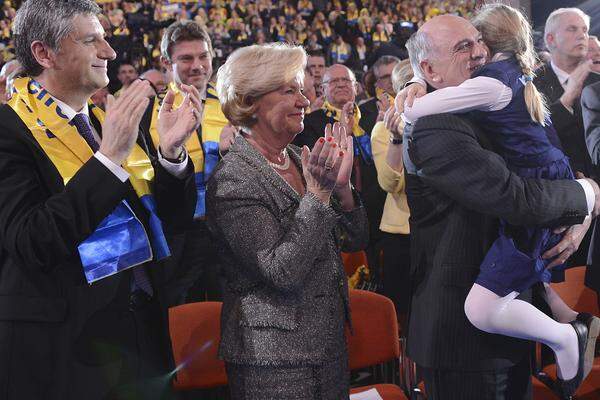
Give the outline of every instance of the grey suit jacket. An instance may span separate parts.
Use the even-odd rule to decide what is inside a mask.
[[[351,212],[342,212],[334,205],[326,206],[310,193],[300,197],[268,164],[265,158],[242,137],[238,137],[228,153],[216,168],[208,184],[206,203],[209,228],[217,241],[221,253],[225,283],[221,325],[220,357],[229,362],[253,365],[312,365],[346,355],[344,327],[349,318],[347,281],[339,251],[356,251],[365,247],[368,241],[366,213],[361,205]],[[287,151],[300,169],[299,149],[291,144]]]
[[[588,151],[590,155],[593,167],[597,171],[600,169],[600,82],[584,87],[581,99],[582,113],[585,131],[585,139]],[[593,233],[590,245],[587,262],[589,266],[586,271],[586,286],[600,292],[600,230],[599,223],[596,219],[593,223]],[[598,173],[594,173],[595,178],[600,176]]]

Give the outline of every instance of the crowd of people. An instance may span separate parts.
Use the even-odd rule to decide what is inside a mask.
[[[117,59],[110,63],[111,92],[117,90],[120,86],[117,79],[118,65],[126,62],[131,65],[140,73],[152,69],[163,69],[160,60],[160,39],[166,27],[178,20],[193,20],[206,27],[215,48],[214,65],[219,66],[234,49],[254,43],[265,43],[278,41],[302,45],[309,51],[322,52],[328,64],[341,63],[350,66],[359,77],[371,66],[377,57],[377,48],[382,45],[391,46],[398,55],[406,57],[404,43],[415,29],[430,18],[440,14],[451,13],[469,18],[480,0],[445,0],[379,1],[372,0],[338,1],[308,0],[304,1],[288,0],[275,1],[269,0],[256,1],[242,0],[231,2],[220,0],[183,1],[143,0],[138,1],[116,0],[98,1],[102,8],[101,21],[108,37],[108,41],[117,53]],[[3,60],[8,61],[15,56],[10,31],[19,0],[6,0],[0,12],[0,42],[3,46]]]
[[[600,321],[596,316],[569,308],[548,283],[564,280],[564,270],[572,265],[589,265],[585,284],[600,293],[600,237],[593,234],[600,212],[600,152],[600,46],[597,38],[588,36],[590,17],[577,8],[561,8],[549,15],[544,28],[545,59],[539,60],[528,19],[515,8],[498,4],[480,7],[477,1],[281,1],[139,1],[29,0],[19,4],[6,1],[2,9],[4,65],[0,74],[4,104],[0,109],[0,326],[0,391],[7,399],[38,398],[177,398],[170,385],[176,367],[169,347],[168,308],[197,300],[223,301],[219,357],[225,361],[231,399],[293,398],[338,400],[349,396],[349,377],[345,330],[352,322],[347,279],[339,252],[364,251],[382,292],[394,302],[407,343],[406,353],[418,366],[429,399],[526,399],[531,393],[530,340],[548,345],[558,366],[556,392],[569,399],[590,372]]]

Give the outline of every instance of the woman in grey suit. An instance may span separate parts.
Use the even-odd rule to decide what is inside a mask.
[[[232,124],[242,127],[243,133],[237,138],[209,181],[206,201],[209,226],[220,247],[225,283],[221,327],[220,356],[225,359],[232,399],[324,399],[339,400],[348,398],[348,373],[344,326],[349,321],[348,288],[339,250],[356,251],[364,247],[368,241],[366,214],[350,185],[353,156],[352,139],[347,140],[344,128],[340,125],[329,127],[311,151],[306,147],[301,150],[290,143],[303,128],[304,112],[309,103],[302,93],[302,85],[307,56],[301,47],[278,44],[250,46],[236,50],[219,70],[217,76],[217,90],[223,111]]]

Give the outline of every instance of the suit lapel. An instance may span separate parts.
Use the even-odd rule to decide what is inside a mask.
[[[546,91],[542,86],[540,89],[541,91],[546,92],[549,102],[553,102],[560,98],[564,92],[564,90],[554,71],[549,63],[543,67],[543,71],[540,75],[540,79],[544,82],[542,84],[546,87]]]
[[[251,167],[255,169],[262,175],[276,188],[290,198],[300,202],[301,199],[299,194],[278,174],[269,165],[266,159],[241,135],[236,138],[234,145],[231,147],[230,152],[241,158],[248,163]],[[293,148],[288,145],[288,153],[294,163],[300,167],[301,164],[299,156]]]

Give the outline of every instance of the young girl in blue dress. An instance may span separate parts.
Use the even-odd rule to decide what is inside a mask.
[[[483,7],[472,23],[480,32],[492,55],[492,60],[459,86],[440,89],[415,100],[413,106],[404,109],[404,118],[409,122],[423,116],[447,112],[466,113],[486,130],[511,171],[524,178],[561,179],[574,179],[567,156],[559,149],[558,138],[551,124],[543,98],[532,83],[533,71],[536,60],[529,23],[519,11],[509,6],[497,4]],[[550,272],[547,268],[552,260],[543,259],[542,255],[562,239],[550,229],[512,226],[502,220],[499,237],[492,245],[480,267],[480,273],[465,302],[465,313],[472,324],[482,331],[542,342],[555,352],[559,374],[559,387],[566,397],[572,396],[583,379],[591,369],[591,365],[583,367],[585,348],[581,347],[577,325],[588,327],[587,350],[593,352],[595,340],[600,329],[600,320],[588,314],[578,314],[569,308],[549,286]],[[519,293],[538,282],[544,282],[546,298],[556,320],[549,317],[527,302],[516,299]]]

